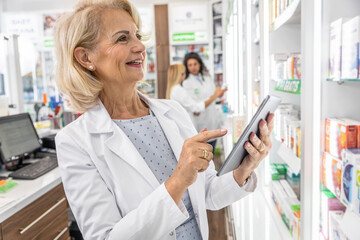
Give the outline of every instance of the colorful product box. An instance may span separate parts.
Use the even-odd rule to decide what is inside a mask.
[[[320,197],[321,201],[320,218],[320,228],[325,238],[325,239],[329,239],[329,211],[339,210],[344,211],[346,210],[346,207],[343,205],[341,203],[331,191],[327,190],[323,190]]]
[[[354,188],[353,203],[353,210],[356,214],[360,216],[360,163],[356,163],[354,166],[355,184]]]
[[[323,183],[336,197],[340,198],[341,194],[341,188],[342,168],[342,161],[325,152],[323,155]]]
[[[357,144],[357,129],[356,125],[347,122],[339,119],[332,118],[328,118],[325,122],[325,151],[338,158],[341,159],[341,152],[343,149],[356,148]]]
[[[342,78],[347,79],[354,79],[359,78],[359,53],[360,31],[360,16],[357,16],[342,24],[342,65],[341,69],[342,73],[341,74]]]
[[[330,24],[330,39],[329,60],[329,77],[338,80],[340,80],[341,76],[341,68],[342,46],[342,24],[348,19],[340,18]]]
[[[342,191],[341,198],[342,202],[350,208],[354,212],[360,215],[360,149],[347,149],[342,152],[343,160],[342,188],[344,188]]]
[[[342,118],[341,120],[345,121],[352,124],[356,126],[357,136],[357,143],[356,148],[360,148],[360,121],[358,121],[350,119]]]

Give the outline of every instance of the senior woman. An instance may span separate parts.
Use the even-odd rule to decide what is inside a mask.
[[[252,133],[251,140],[245,146],[249,154],[237,169],[220,177],[216,176],[212,159],[211,146],[206,143],[209,139],[225,136],[226,130],[219,129],[210,131],[205,129],[198,134],[186,112],[179,104],[173,101],[149,99],[136,91],[136,83],[144,77],[145,48],[142,42],[140,19],[136,10],[127,0],[105,0],[103,1],[85,1],[80,3],[74,12],[63,16],[56,25],[57,73],[57,83],[59,88],[69,99],[73,109],[85,113],[57,134],[56,142],[59,165],[66,196],[82,233],[85,239],[208,239],[208,226],[206,209],[220,209],[247,195],[256,188],[256,177],[253,171],[267,154],[271,146],[270,133],[273,126],[272,115],[260,124],[261,133],[259,137]]]

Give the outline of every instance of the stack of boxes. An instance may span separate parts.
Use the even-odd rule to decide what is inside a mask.
[[[323,238],[328,240],[332,239],[346,239],[346,237],[339,227],[342,217],[344,211],[353,211],[360,216],[360,122],[349,119],[333,118],[328,118],[325,122],[325,151],[323,157],[322,182],[333,195],[331,197],[329,193],[322,191],[322,199],[321,220],[322,226],[321,230]],[[340,236],[344,236],[344,238],[338,238]],[[337,238],[332,237],[337,235]]]
[[[281,104],[275,112],[274,127],[274,132],[276,139],[284,143],[287,147],[293,151],[294,155],[300,158],[301,156],[301,128],[300,111],[294,105],[290,104]]]
[[[360,51],[359,47],[360,37],[360,15],[351,19],[347,18],[341,18],[331,23],[330,28],[330,46],[329,77],[335,80],[346,79],[360,79]]]
[[[272,198],[275,204],[277,210],[283,221],[289,230],[294,240],[300,239],[300,205],[299,196],[294,191],[294,183],[299,191],[300,189],[300,174],[296,175],[290,170],[286,164],[270,164],[272,172],[271,191],[272,189]]]
[[[277,81],[283,80],[286,79],[301,79],[301,55],[298,53],[292,53],[290,54],[272,54],[270,58],[271,70],[271,79]]]

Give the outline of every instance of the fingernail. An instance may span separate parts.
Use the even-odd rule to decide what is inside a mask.
[[[228,131],[225,129],[221,129],[220,132],[222,134],[226,133]]]
[[[250,143],[248,141],[246,144],[246,147],[250,147]]]

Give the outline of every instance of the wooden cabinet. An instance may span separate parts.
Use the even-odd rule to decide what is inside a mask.
[[[0,239],[6,240],[21,239],[70,239],[68,225],[68,216],[67,210],[68,206],[62,184],[60,184],[29,205],[1,223],[1,234]]]

